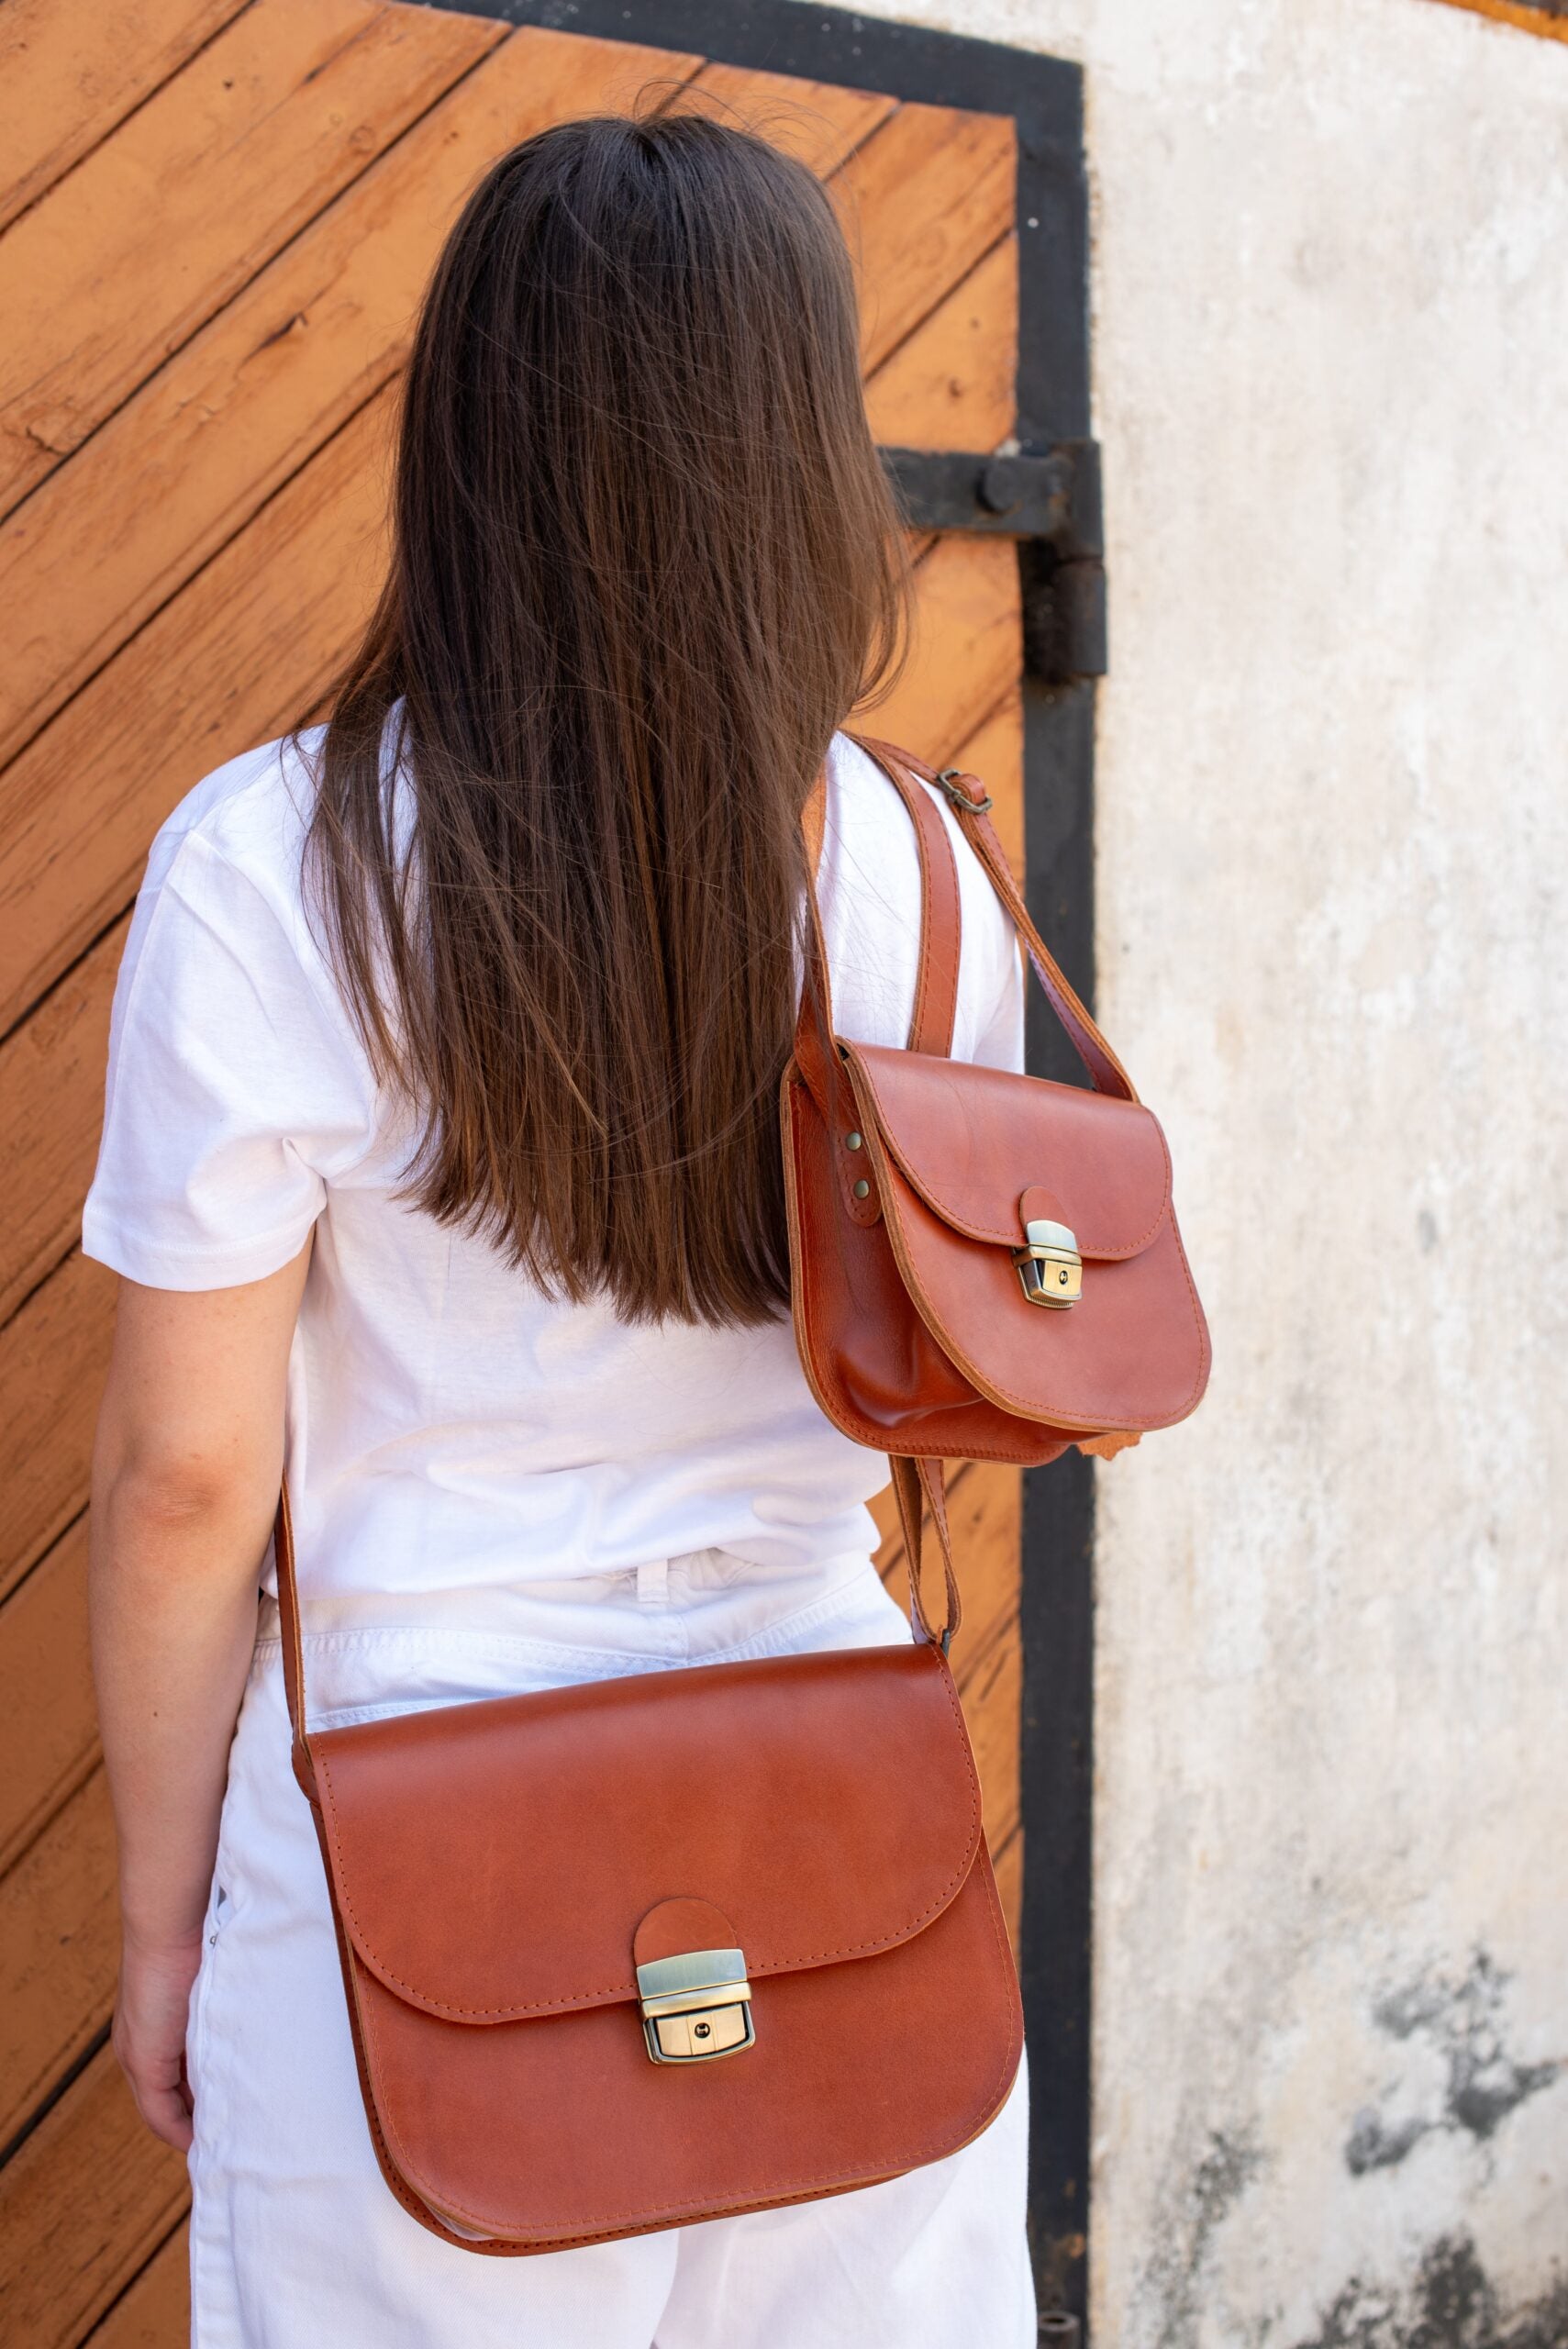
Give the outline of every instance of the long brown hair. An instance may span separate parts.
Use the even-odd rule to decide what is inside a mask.
[[[896,662],[906,590],[901,536],[863,411],[851,263],[827,197],[809,172],[748,132],[692,113],[560,125],[503,156],[474,194],[443,250],[420,317],[403,400],[390,573],[371,624],[331,702],[307,856],[337,971],[377,1070],[415,1107],[421,1134],[407,1196],[444,1223],[483,1233],[555,1297],[607,1296],[625,1319],[750,1324],[773,1317],[788,1293],[776,1095],[794,1027],[804,868],[799,818],[835,728]]]

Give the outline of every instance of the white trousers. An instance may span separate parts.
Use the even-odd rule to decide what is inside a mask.
[[[269,1606],[232,1751],[203,1962],[192,2003],[187,2057],[195,2109],[191,2248],[195,2349],[1033,2349],[1036,2322],[1024,2228],[1028,2092],[1022,2076],[993,2125],[956,2155],[893,2181],[821,2201],[537,2257],[498,2260],[448,2246],[405,2214],[381,2179],[362,2110],[322,1866],[307,1806],[293,1779],[274,1611]],[[890,1642],[909,1637],[908,1624],[864,1560],[783,1578],[712,1550],[636,1570],[506,1595],[310,1607],[306,1648],[312,1725],[322,1726],[434,1704],[701,1662]]]

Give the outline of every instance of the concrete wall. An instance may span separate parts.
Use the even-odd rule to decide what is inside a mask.
[[[1568,48],[1421,0],[951,0],[881,11],[1075,57],[1086,67],[1095,207],[1095,409],[1107,474],[1113,668],[1101,702],[1098,774],[1101,1001],[1110,1032],[1171,1131],[1186,1234],[1215,1329],[1216,1374],[1204,1412],[1100,1475],[1095,2349],[1559,2349],[1568,2339],[1568,1753],[1563,1658],[1568,1393],[1568,966],[1563,905],[1568,849]]]

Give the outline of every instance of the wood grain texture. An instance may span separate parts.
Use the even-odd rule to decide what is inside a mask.
[[[0,1524],[0,1600],[9,1594],[86,1504],[94,1423],[106,1370],[113,1327],[114,1279],[106,1270],[72,1252],[0,1330],[0,1489],[6,1500]]]
[[[83,40],[80,13],[56,0],[8,0],[0,12],[0,157],[4,158],[4,185],[0,187],[0,227],[4,226],[84,155],[244,6],[248,0],[95,0],[92,39]]]
[[[1015,125],[1006,117],[910,104],[902,106],[862,147],[831,184],[862,285],[862,364],[871,374],[1014,226],[1016,172]]]
[[[0,1610],[0,1876],[6,1872],[88,1776],[99,1756],[97,1724],[92,1687],[86,1599],[87,1539],[84,1517],[66,1533]]]
[[[116,925],[47,996],[31,1018],[0,1046],[0,1197],[7,1200],[7,1214],[0,1229],[0,1322],[14,1312],[29,1290],[61,1261],[79,1234],[81,1208],[94,1168],[102,1115],[112,993],[129,919]]]
[[[1019,1738],[1021,1706],[1022,1653],[1015,1617],[1002,1626],[983,1655],[977,1657],[966,1676],[963,1689],[964,1708],[983,1789],[985,1831],[989,1842],[1000,1846],[1017,1825],[1019,1814]]]
[[[897,109],[895,98],[709,61],[693,80],[682,106],[713,113],[717,118],[751,130],[801,161],[824,180],[840,169],[864,139]]]
[[[1014,431],[1017,415],[1018,248],[1016,234],[1004,238],[904,340],[867,383],[867,408],[873,434],[881,445],[925,450],[993,451]]]
[[[182,2221],[98,2326],[89,2334],[83,2349],[188,2349],[190,2335],[189,2223]]]
[[[1023,1834],[1021,1826],[1014,1829],[1000,1851],[993,1853],[993,1865],[999,1896],[1016,1960],[1020,1953],[1020,1928],[1023,1884]],[[168,2349],[178,2349],[178,2344],[172,2341]]]
[[[265,0],[239,17],[0,239],[0,312],[8,321],[0,370],[0,510],[42,479],[272,255],[505,34],[501,26],[436,11],[426,19],[373,0]]]
[[[1024,882],[1024,728],[1022,693],[1015,684],[997,706],[954,751],[951,762],[984,780],[995,802],[991,818],[1020,887]]]
[[[230,756],[279,736],[313,705],[348,653],[374,597],[384,562],[385,472],[395,400],[390,390],[368,405],[77,695],[0,778],[0,1033],[9,1027],[128,901],[156,829],[195,783]]]
[[[118,1943],[114,1830],[105,1773],[95,1769],[0,1883],[0,2143],[8,2143],[36,2108],[108,2025],[114,1999]]]
[[[144,2130],[110,2051],[106,2046],[89,2064],[0,2173],[0,2339],[18,2349],[73,2349],[169,2234],[189,2200],[184,2161]]]
[[[1020,662],[1021,607],[1016,552],[1010,541],[953,535],[940,539],[917,569],[917,626],[911,662],[888,699],[867,717],[866,729],[933,762],[946,762],[1018,682]]]
[[[621,96],[630,98],[651,71],[694,69],[698,61],[526,28],[514,33],[245,289],[0,529],[0,600],[18,616],[0,687],[0,760],[8,758],[316,450],[402,366],[427,279],[445,233],[482,170],[517,138]]]

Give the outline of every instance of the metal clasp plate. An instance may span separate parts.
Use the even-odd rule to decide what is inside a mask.
[[[1025,1224],[1027,1246],[1014,1252],[1013,1260],[1018,1271],[1024,1294],[1029,1302],[1057,1310],[1075,1306],[1081,1297],[1083,1266],[1074,1233],[1062,1223],[1039,1219]]]
[[[679,2064],[708,2060],[742,2052],[756,2042],[751,2009],[751,1994],[742,1953],[737,1949],[691,1952],[637,1966],[637,1981],[648,2053],[654,2064]]]

